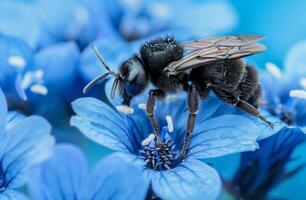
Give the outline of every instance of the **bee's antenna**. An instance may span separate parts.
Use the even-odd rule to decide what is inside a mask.
[[[111,68],[107,65],[102,56],[99,52],[95,45],[91,45],[91,47],[95,54],[98,59],[103,66],[105,67],[108,72],[105,73],[100,75],[91,81],[84,87],[83,92],[84,94],[88,92],[96,83],[103,79],[110,74],[114,76],[116,80],[121,79],[122,79],[120,75],[117,73],[111,70]]]

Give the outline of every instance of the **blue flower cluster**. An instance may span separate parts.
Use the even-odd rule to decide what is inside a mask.
[[[82,200],[137,199],[164,199],[168,200],[195,199],[213,200],[220,198],[258,200],[275,197],[273,191],[282,183],[303,171],[305,163],[301,163],[291,166],[295,158],[295,151],[306,142],[306,41],[299,42],[288,53],[283,67],[279,68],[276,64],[269,62],[259,70],[261,87],[263,91],[259,110],[274,126],[273,130],[256,118],[222,102],[213,94],[209,94],[207,100],[201,101],[199,110],[186,155],[177,159],[184,144],[188,115],[186,103],[186,95],[167,96],[165,101],[156,102],[154,113],[160,129],[160,138],[157,138],[149,117],[144,108],[147,97],[147,92],[135,98],[131,106],[133,113],[128,115],[117,111],[113,106],[118,104],[118,98],[112,99],[110,95],[113,80],[107,78],[90,92],[88,97],[83,97],[82,90],[86,83],[105,71],[90,48],[92,43],[100,50],[112,70],[117,70],[120,63],[138,51],[143,42],[159,36],[174,36],[179,40],[194,39],[231,33],[239,22],[239,15],[229,1],[205,1],[143,0],[51,0],[2,0],[0,4],[0,200],[16,199],[55,200],[78,199]],[[212,164],[208,161],[231,154],[240,155],[240,161],[236,170],[230,178],[224,178],[219,166]],[[90,152],[99,151],[107,152],[107,157],[99,156],[88,153],[89,148]],[[223,163],[224,168],[235,163]],[[281,194],[275,198],[282,198]]]

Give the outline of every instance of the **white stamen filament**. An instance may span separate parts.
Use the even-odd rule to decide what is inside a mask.
[[[172,118],[171,116],[166,116],[167,126],[168,124],[168,130],[170,133],[174,131],[174,128]]]
[[[134,113],[134,109],[128,106],[124,105],[119,105],[121,106],[116,106],[116,109],[120,112],[124,113],[125,114],[130,114]]]
[[[143,140],[141,144],[143,145],[141,146],[145,146],[150,144],[149,143],[152,141],[154,141],[155,137],[155,135],[154,134],[150,134],[147,138]]]
[[[40,84],[35,84],[31,86],[30,89],[33,93],[41,94],[42,95],[46,95],[48,93],[48,89],[44,86]]]
[[[9,56],[8,59],[8,63],[13,66],[17,68],[20,68],[21,69],[25,67],[26,65],[26,61],[23,57],[19,56]]]
[[[146,110],[146,103],[140,103],[139,105],[138,103],[138,108],[144,110]]]
[[[169,95],[168,97],[167,95],[164,101],[169,102],[171,102],[177,100],[177,96],[175,95]]]
[[[306,90],[306,77],[304,77],[300,80],[300,84],[303,89]]]
[[[275,78],[280,79],[282,77],[282,73],[279,67],[273,63],[269,62],[267,63],[266,63],[265,67],[267,71],[275,77]]]
[[[44,75],[44,74],[43,70],[38,70],[34,72],[34,76],[38,79],[42,79]]]
[[[26,72],[23,77],[21,82],[21,86],[23,89],[27,89],[32,83],[33,79],[32,81],[32,73],[30,72]]]
[[[289,93],[290,97],[293,97],[302,99],[306,99],[306,91],[302,90],[291,90]]]

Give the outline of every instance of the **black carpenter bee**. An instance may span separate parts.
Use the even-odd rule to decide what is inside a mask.
[[[140,55],[135,55],[121,64],[118,72],[112,71],[105,62],[94,46],[93,49],[98,58],[108,71],[107,73],[101,75],[89,83],[84,89],[84,94],[97,82],[111,74],[115,77],[111,93],[112,98],[118,86],[123,105],[129,106],[132,99],[137,95],[141,94],[147,87],[150,82],[157,88],[150,91],[146,106],[146,110],[153,125],[158,145],[159,143],[159,129],[157,121],[153,114],[155,102],[157,98],[163,98],[168,93],[176,93],[182,91],[188,92],[187,103],[189,114],[187,125],[187,132],[185,138],[183,147],[179,155],[182,159],[188,150],[190,135],[193,130],[200,99],[207,99],[209,91],[213,91],[219,99],[248,113],[260,119],[272,127],[272,123],[265,119],[257,110],[261,93],[261,89],[258,80],[258,75],[256,69],[249,65],[243,62],[240,58],[259,53],[265,50],[265,46],[257,42],[263,38],[263,35],[242,35],[238,36],[229,36],[210,39],[198,40],[180,43],[173,38],[169,37],[154,40],[147,42],[140,47]]]

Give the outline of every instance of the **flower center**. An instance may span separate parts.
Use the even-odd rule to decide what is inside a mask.
[[[160,170],[168,170],[172,167],[174,159],[174,155],[173,150],[175,146],[173,143],[171,138],[169,134],[169,129],[166,125],[162,130],[161,135],[161,144],[157,146],[157,140],[154,134],[150,134],[142,143],[142,150],[140,150],[140,154],[143,158],[145,160],[146,166],[150,168],[151,169]]]
[[[31,92],[42,95],[46,95],[48,93],[48,89],[43,84],[43,80],[44,72],[41,70],[38,70],[34,71],[27,71],[23,74],[19,74],[16,76],[15,85],[18,95],[24,100],[28,99],[27,98],[25,91],[29,89],[30,89]]]
[[[282,121],[286,123],[288,125],[293,125],[295,122],[295,116],[293,112],[294,111],[286,110],[284,106],[284,105],[280,104],[282,105],[279,105],[273,108],[270,108],[269,111],[272,115],[277,117]]]

